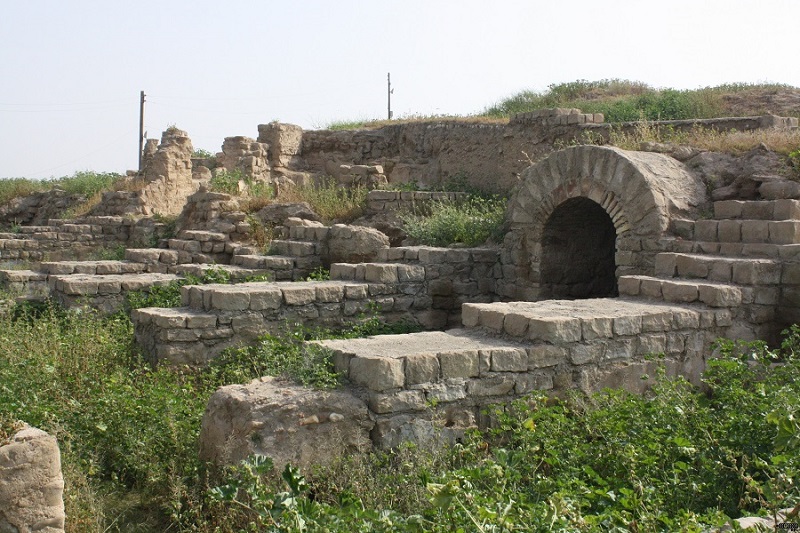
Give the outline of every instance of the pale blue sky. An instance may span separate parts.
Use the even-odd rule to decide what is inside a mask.
[[[0,177],[46,177],[72,174],[75,170],[124,171],[137,165],[139,90],[147,92],[145,128],[153,138],[172,123],[189,132],[195,147],[217,152],[225,136],[257,136],[257,125],[276,119],[318,129],[334,120],[386,117],[386,72],[392,72],[394,116],[475,113],[502,98],[525,89],[543,90],[552,83],[585,79],[622,78],[642,81],[658,87],[692,88],[729,82],[780,82],[800,86],[798,31],[800,3],[795,0],[666,0],[573,1],[471,0],[231,0],[226,2],[203,0],[0,0]]]

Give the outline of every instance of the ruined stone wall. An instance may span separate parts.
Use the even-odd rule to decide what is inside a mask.
[[[116,216],[91,216],[78,219],[50,219],[48,226],[21,226],[16,233],[0,233],[0,260],[27,260],[34,261],[78,258],[100,248],[111,248],[122,245],[131,246],[153,244],[167,231],[166,225],[149,218],[134,219]]]
[[[193,150],[192,144],[186,132],[175,128],[170,128],[162,133],[161,142],[153,152],[154,143],[149,140],[143,161],[143,175],[130,178],[132,191],[113,191],[104,193],[102,201],[90,211],[89,215],[102,216],[148,216],[152,215],[173,216],[180,214],[188,197],[200,187],[200,180],[193,179],[192,164],[191,158]]]
[[[464,177],[469,185],[492,192],[508,193],[517,185],[520,172],[552,151],[555,144],[567,144],[587,134],[599,141],[608,138],[612,125],[605,123],[601,114],[585,114],[576,109],[549,109],[516,115],[507,123],[486,123],[451,121],[395,124],[373,130],[331,131],[304,131],[301,155],[308,170],[330,173],[331,164],[382,165],[389,183],[415,182],[424,187],[439,184],[455,177]],[[663,125],[679,131],[688,131],[696,127],[743,131],[779,127],[797,127],[797,119],[770,116],[651,122],[652,125]],[[612,126],[624,132],[632,132],[639,123],[620,123]]]

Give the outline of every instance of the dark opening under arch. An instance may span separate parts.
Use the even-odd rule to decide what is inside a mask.
[[[593,298],[614,296],[618,295],[615,265],[616,230],[610,217],[600,205],[585,197],[576,197],[565,201],[556,207],[545,224],[542,236],[542,254],[540,283],[543,298]]]

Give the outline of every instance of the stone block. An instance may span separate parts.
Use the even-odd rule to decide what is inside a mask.
[[[769,242],[769,236],[768,221],[764,220],[743,220],[741,224],[741,241],[745,243],[765,243]]]
[[[696,301],[699,296],[699,292],[698,285],[690,283],[665,282],[662,286],[662,292],[665,301],[673,302],[690,303]]]
[[[666,334],[646,334],[638,337],[638,345],[637,352],[639,355],[658,354],[663,354],[666,350]]]
[[[733,219],[742,218],[742,210],[744,202],[736,200],[730,200],[726,201],[720,201],[714,202],[714,215],[716,219]]]
[[[416,354],[410,355],[405,358],[405,384],[409,386],[425,383],[435,382],[439,379],[440,371],[440,367],[439,360],[436,354]]]
[[[800,219],[800,201],[788,199],[779,199],[774,201],[773,220],[795,220]]]
[[[598,317],[594,318],[586,318],[582,319],[581,328],[582,326],[582,338],[586,341],[601,338],[609,338],[613,337],[613,319],[609,317]]]
[[[425,387],[426,398],[430,402],[452,402],[464,399],[466,396],[466,379],[449,379],[442,382],[433,384]]]
[[[769,242],[776,244],[795,244],[800,243],[800,221],[788,220],[784,220],[780,221],[771,221],[768,223],[769,229]]]
[[[553,377],[548,375],[526,374],[515,375],[515,392],[518,394],[526,394],[536,390],[551,390],[553,387]]]
[[[510,313],[505,315],[504,314],[503,327],[503,331],[509,335],[516,337],[525,337],[528,328],[529,318],[526,316],[516,313]]]
[[[268,288],[249,289],[250,301],[249,309],[255,311],[272,310],[280,308],[283,302],[283,294],[279,288],[275,287]]]
[[[332,263],[330,269],[330,279],[335,280],[353,281],[356,277],[356,267],[357,266],[343,263]]]
[[[736,283],[747,285],[776,285],[780,283],[781,279],[781,267],[779,263],[775,263],[755,260],[738,262],[732,266],[732,280]]]
[[[636,335],[641,334],[642,324],[642,315],[637,315],[635,316],[627,316],[617,317],[613,319],[613,331],[615,335],[623,336]]]
[[[511,393],[514,389],[516,382],[514,376],[506,375],[494,375],[471,380],[467,384],[467,395],[476,397],[497,396],[505,395]]]
[[[156,327],[163,328],[182,328],[186,327],[186,317],[177,313],[170,309],[154,309],[151,314],[152,318],[152,322]]]
[[[425,268],[420,265],[397,265],[397,278],[399,283],[412,282],[420,282],[425,280]]]
[[[345,285],[345,298],[351,300],[362,300],[368,297],[368,287],[365,285]]]
[[[398,283],[398,274],[397,265],[389,264],[383,264],[367,263],[365,266],[365,279],[367,282],[388,284]]]
[[[545,344],[540,344],[528,348],[528,369],[535,369],[555,366],[566,361],[568,354],[568,350],[563,347]]]
[[[634,339],[616,339],[611,341],[606,344],[604,354],[604,359],[608,361],[628,359],[632,358],[635,352]]]
[[[742,294],[739,288],[731,286],[714,286],[703,284],[699,286],[699,300],[712,307],[732,307],[740,305],[742,301]]]
[[[703,219],[695,221],[694,234],[695,240],[699,241],[716,242],[718,238],[718,227],[719,221]]]
[[[655,275],[661,277],[666,277],[668,278],[675,277],[677,273],[676,268],[676,255],[671,253],[658,253],[655,258]]]
[[[312,286],[299,286],[295,287],[289,286],[282,286],[281,289],[283,294],[283,298],[286,305],[305,305],[314,302],[316,299],[316,288]]]
[[[525,349],[518,348],[491,349],[491,371],[500,372],[523,372],[528,370],[528,355]]]
[[[672,311],[666,311],[661,313],[654,313],[643,315],[642,320],[642,333],[670,331],[672,325]]]
[[[503,327],[505,318],[505,310],[492,308],[482,308],[480,314],[480,320],[479,324],[482,326],[493,330],[499,332],[503,331]]]
[[[533,318],[529,321],[528,338],[534,340],[539,340],[552,343],[581,341],[582,331],[580,319],[565,317],[551,317],[547,318]]]
[[[637,277],[633,276],[621,276],[618,281],[618,286],[619,294],[627,296],[635,296],[639,295],[640,291],[641,279]]]
[[[742,233],[741,229],[742,223],[740,220],[721,220],[718,224],[718,242],[741,242],[742,238]]]
[[[480,308],[474,305],[464,304],[462,307],[462,324],[466,327],[470,328],[478,326],[480,322],[480,318],[481,312]]]
[[[323,303],[341,302],[344,297],[344,286],[340,285],[336,285],[325,284],[316,287],[316,301]]]
[[[662,299],[662,285],[669,284],[663,280],[659,279],[646,278],[641,280],[640,292],[643,297],[657,299]]]
[[[597,362],[601,360],[604,352],[604,343],[579,344],[571,344],[569,348],[569,359],[572,364],[577,365],[583,365],[589,363]]]
[[[222,310],[240,311],[249,309],[250,304],[250,293],[243,289],[235,290],[228,290],[226,287],[226,290],[217,290],[212,293],[212,308]]]
[[[400,391],[387,393],[370,393],[368,405],[371,410],[378,414],[383,414],[410,411],[420,411],[426,409],[425,395],[422,391],[414,390],[404,390]]]
[[[216,315],[198,314],[186,314],[185,319],[187,328],[197,329],[208,328],[214,328],[217,324],[217,319]]]
[[[350,361],[348,377],[354,383],[375,391],[382,391],[397,388],[402,388],[405,382],[404,369],[404,360],[386,357],[353,357]]]
[[[475,377],[479,375],[479,355],[477,350],[463,350],[462,351],[442,352],[438,354],[440,365],[442,378],[446,379],[453,378],[462,378]]]
[[[708,277],[709,271],[709,265],[705,260],[694,256],[682,255],[678,255],[676,258],[676,267],[677,275],[682,277],[697,278],[704,278]]]

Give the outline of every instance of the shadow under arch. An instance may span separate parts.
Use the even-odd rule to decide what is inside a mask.
[[[587,197],[576,197],[567,200],[556,207],[546,222],[542,231],[541,298],[578,299],[618,296],[615,259],[616,245],[616,229],[610,217],[602,206]]]

